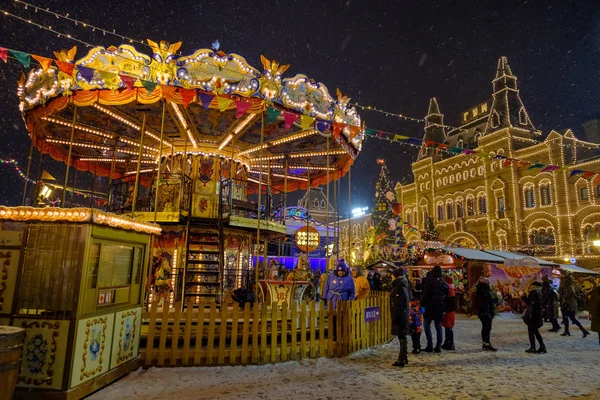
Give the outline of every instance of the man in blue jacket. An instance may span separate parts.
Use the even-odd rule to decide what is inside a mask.
[[[349,273],[350,269],[344,259],[340,259],[337,264],[336,269],[328,276],[322,297],[325,302],[332,301],[335,309],[337,301],[354,300],[355,298],[355,290],[354,281]]]

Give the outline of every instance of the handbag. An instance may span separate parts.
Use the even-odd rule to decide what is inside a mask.
[[[525,323],[528,323],[532,318],[532,308],[529,306],[527,306],[524,311],[521,318],[522,318]]]

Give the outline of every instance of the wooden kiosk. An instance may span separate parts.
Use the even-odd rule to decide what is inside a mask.
[[[143,296],[152,234],[159,234],[161,230],[158,226],[86,208],[60,209],[56,208],[0,207],[0,243],[3,247],[0,252],[4,269],[0,286],[0,325],[11,325],[25,329],[26,333],[16,394],[17,398],[52,398],[79,399],[135,369],[140,365],[138,353]]]

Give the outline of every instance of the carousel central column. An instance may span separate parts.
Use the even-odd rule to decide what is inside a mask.
[[[306,206],[307,212],[306,224],[307,244],[307,248],[308,246],[308,235],[309,229],[310,213],[308,212],[310,205],[310,188],[311,190],[310,183],[310,159],[308,159],[307,162],[307,202]],[[307,251],[306,255],[307,263],[310,269],[310,263],[309,252]]]
[[[327,183],[326,190],[326,250],[325,255],[327,259],[329,245],[329,203],[330,205],[329,198],[329,166],[330,160],[329,156],[330,148],[330,139],[328,135],[327,139],[326,148],[327,153],[326,158],[326,179]]]
[[[62,195],[61,208],[65,208],[66,195],[68,179],[69,175],[69,171],[71,164],[72,147],[74,138],[76,118],[77,116],[77,107],[75,104],[74,108],[73,117],[71,127],[71,133],[70,137],[68,155],[65,175],[65,179],[63,185],[63,191]]]
[[[156,223],[158,207],[159,192],[161,176],[161,163],[163,148],[163,143],[164,127],[166,106],[166,102],[167,101],[163,100],[162,112],[161,123],[160,140],[159,153],[157,165],[157,175],[155,191],[154,210],[154,216],[153,221]],[[142,148],[142,143],[140,143],[140,148]]]
[[[256,294],[258,294],[259,282],[258,259],[258,255],[260,252],[260,230],[261,214],[260,210],[261,204],[262,180],[262,168],[259,168],[258,198],[257,203],[257,231],[256,244],[258,245],[257,264],[255,267],[255,286]],[[261,109],[261,127],[260,136],[261,134],[260,143],[260,154],[259,159],[261,164],[264,160],[263,159],[264,151],[263,147],[264,139],[264,110]],[[266,259],[262,260],[266,271]]]
[[[143,152],[143,143],[146,121],[146,113],[144,113],[143,118],[140,137],[140,143],[138,156],[136,173],[136,177],[133,196],[132,209],[131,218],[134,218],[135,209],[137,201],[140,180],[141,160]]]

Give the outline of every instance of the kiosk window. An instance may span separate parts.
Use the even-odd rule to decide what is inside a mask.
[[[131,283],[134,247],[106,244],[102,244],[100,255],[100,268],[98,272],[98,284],[99,288],[110,287],[129,286]]]

